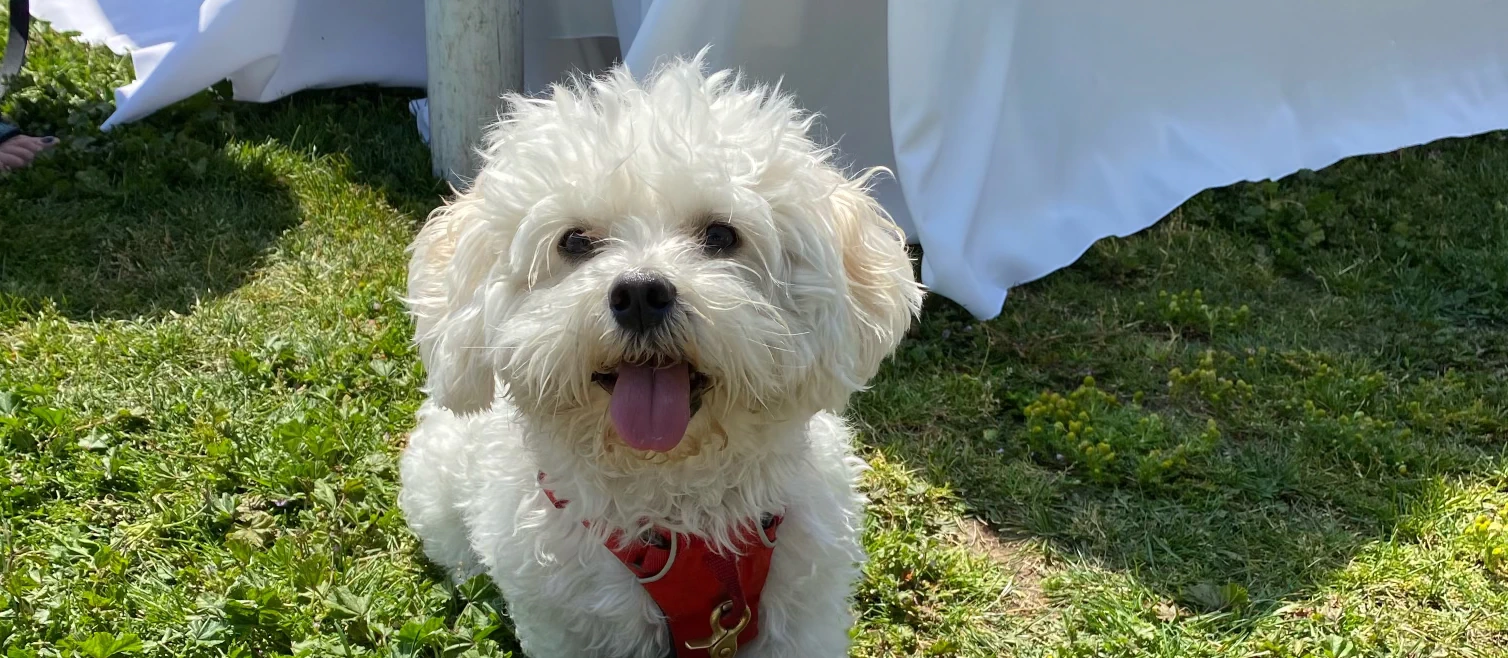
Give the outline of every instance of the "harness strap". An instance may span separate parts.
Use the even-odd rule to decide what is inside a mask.
[[[749,523],[735,540],[735,551],[730,555],[713,546],[703,537],[653,529],[647,537],[625,541],[620,531],[607,538],[606,547],[634,574],[667,619],[675,658],[734,658],[740,645],[751,643],[758,635],[758,611],[760,595],[767,577],[782,517],[767,514],[756,523]],[[564,509],[568,502],[543,485],[544,473],[539,474],[540,487],[556,509]]]
[[[729,603],[733,611],[740,614],[749,609],[734,561],[719,553],[713,553],[708,555],[705,561],[714,576],[728,594],[729,598]],[[738,622],[738,618],[731,615],[722,619],[724,628],[733,628]]]

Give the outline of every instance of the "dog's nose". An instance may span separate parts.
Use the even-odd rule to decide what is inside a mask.
[[[676,299],[676,291],[673,285],[660,275],[636,271],[619,276],[610,290],[609,304],[615,320],[624,329],[637,334],[646,333],[662,325],[672,310]]]

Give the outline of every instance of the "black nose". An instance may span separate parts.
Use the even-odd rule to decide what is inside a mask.
[[[624,329],[638,334],[646,333],[662,325],[674,307],[676,292],[673,284],[657,274],[642,272],[632,272],[619,276],[610,290],[609,304],[615,320]]]

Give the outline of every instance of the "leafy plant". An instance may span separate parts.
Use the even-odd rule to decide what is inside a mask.
[[[1113,395],[1099,389],[1092,377],[1067,396],[1051,392],[1042,393],[1024,409],[1027,427],[1026,440],[1037,458],[1047,464],[1082,470],[1090,479],[1103,484],[1136,483],[1144,485],[1162,484],[1189,472],[1191,461],[1208,452],[1219,439],[1219,432],[1213,420],[1208,421],[1203,431],[1187,433],[1169,425],[1160,414],[1147,412],[1135,405],[1124,405]]]

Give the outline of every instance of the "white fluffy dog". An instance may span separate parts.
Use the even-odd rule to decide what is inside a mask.
[[[622,70],[555,88],[547,99],[516,98],[485,140],[483,169],[470,189],[432,215],[414,243],[408,290],[430,394],[402,459],[400,504],[430,559],[459,579],[485,572],[501,587],[524,651],[537,658],[597,656],[837,657],[846,655],[852,623],[850,600],[861,560],[862,498],[855,485],[861,467],[839,412],[902,338],[923,299],[898,231],[867,192],[864,176],[849,180],[807,134],[813,122],[786,97],[725,72],[706,75],[700,57],[667,65],[641,83]]]

